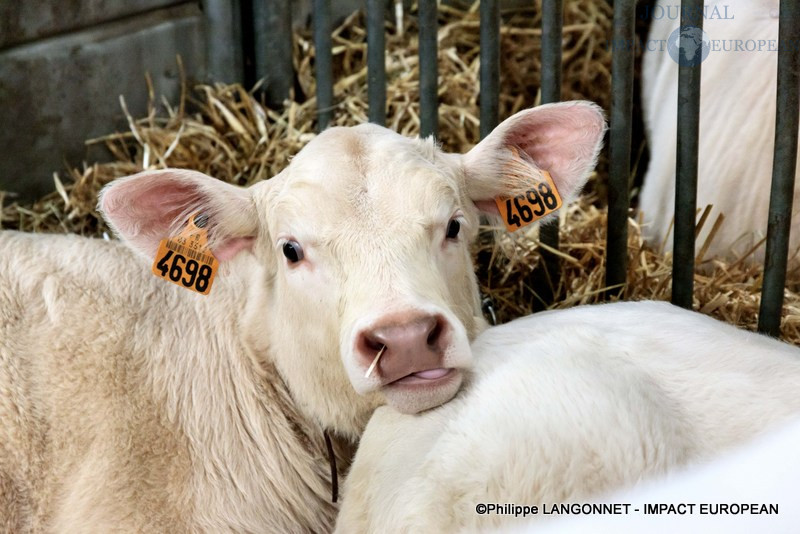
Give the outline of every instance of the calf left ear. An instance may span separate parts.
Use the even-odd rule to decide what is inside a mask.
[[[542,171],[548,171],[564,203],[569,202],[577,196],[596,164],[606,126],[602,110],[595,104],[584,100],[543,105],[517,113],[500,124],[476,146],[463,156],[467,193],[479,209],[491,214],[498,214],[494,199],[500,197],[511,197],[524,193],[543,180]]]

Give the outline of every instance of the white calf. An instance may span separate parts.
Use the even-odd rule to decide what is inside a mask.
[[[513,516],[476,514],[476,505],[492,503],[542,506],[577,502],[709,456],[748,439],[777,422],[800,413],[800,349],[664,303],[640,302],[590,306],[538,314],[487,330],[473,344],[475,368],[464,389],[450,403],[417,415],[403,415],[386,406],[377,410],[365,430],[346,484],[336,531],[343,533],[376,532],[450,532],[494,527],[512,520]]]
[[[356,440],[374,409],[385,403],[411,413],[444,403],[457,392],[471,363],[470,342],[484,326],[469,246],[477,231],[480,207],[492,208],[496,197],[512,196],[539,186],[547,169],[565,200],[573,198],[592,170],[604,129],[604,119],[596,106],[580,102],[544,106],[512,116],[466,155],[444,154],[433,142],[406,138],[376,125],[329,129],[306,146],[278,176],[244,190],[185,169],[150,171],[112,183],[103,193],[100,208],[123,242],[0,232],[0,530],[70,532],[324,532],[331,528],[336,508],[330,501],[330,480],[322,433],[326,428],[345,441]],[[155,278],[150,272],[160,240],[176,233],[196,211],[206,215],[211,249],[222,265],[207,297]],[[176,283],[206,287],[210,279],[181,255],[162,267]],[[382,359],[367,377],[367,368],[381,350]]]

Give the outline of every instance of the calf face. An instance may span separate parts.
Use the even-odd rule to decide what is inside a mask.
[[[401,412],[414,413],[439,405],[455,396],[471,363],[470,340],[484,327],[469,247],[477,232],[480,213],[497,214],[494,199],[523,193],[542,180],[541,170],[549,171],[564,202],[574,197],[593,168],[605,126],[600,109],[589,103],[573,102],[539,107],[513,115],[466,155],[445,154],[430,140],[409,139],[376,125],[328,129],[308,144],[278,176],[244,190],[191,171],[169,169],[145,172],[113,183],[102,193],[101,210],[120,237],[152,259],[159,240],[180,229],[190,214],[200,211],[208,215],[210,242],[217,257],[248,280],[248,290],[238,299],[224,305],[242,308],[245,342],[255,354],[273,361],[290,387],[297,402],[326,425],[349,429],[357,427],[374,407],[386,401]]]

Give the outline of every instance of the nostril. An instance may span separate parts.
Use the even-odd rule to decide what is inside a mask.
[[[437,317],[434,321],[431,329],[428,334],[426,342],[429,347],[434,347],[437,345],[443,329],[443,321]]]
[[[364,346],[368,349],[372,351],[378,351],[383,348],[385,344],[374,338],[367,335],[364,338]]]
[[[380,334],[373,331],[362,331],[357,339],[356,346],[356,352],[359,356],[363,364],[367,365],[372,362],[378,352],[386,346],[387,342]]]

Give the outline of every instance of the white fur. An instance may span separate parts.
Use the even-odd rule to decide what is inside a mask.
[[[704,258],[723,257],[734,259],[748,252],[766,233],[775,133],[777,52],[765,49],[760,51],[711,51],[702,64],[698,169],[697,207],[701,210],[712,204],[713,209],[696,241],[698,253],[718,216],[723,213],[725,219]],[[650,48],[643,53],[642,88],[644,115],[651,156],[640,198],[640,207],[645,224],[643,228],[646,240],[655,248],[665,243],[665,250],[672,250],[673,234],[670,230],[674,212],[677,121],[677,95],[678,67],[665,48],[660,51],[657,41],[666,40],[680,22],[663,17],[652,21],[649,38]],[[703,28],[711,40],[778,40],[778,0],[710,0],[705,3],[710,14],[716,6],[722,15],[724,8],[733,19],[705,18]],[[791,232],[790,258],[800,243],[800,230]],[[657,6],[665,9],[670,6],[674,14],[678,1],[658,0]],[[795,209],[800,199],[800,181],[793,196]],[[752,259],[762,261],[764,254],[763,244]],[[796,227],[796,208],[791,223]]]
[[[719,453],[800,412],[800,398],[796,393],[800,377],[800,350],[770,338],[741,330],[696,313],[656,301],[589,306],[537,314],[483,332],[473,344],[474,375],[458,396],[449,403],[416,416],[402,415],[387,407],[377,409],[364,433],[346,484],[336,532],[452,532],[496,527],[515,520],[509,516],[475,514],[478,503],[510,503],[534,505],[580,502]]]
[[[772,534],[794,534],[800,521],[800,511],[795,504],[800,476],[800,421],[794,420],[710,462],[693,465],[677,473],[639,485],[627,491],[600,498],[597,502],[630,504],[630,513],[625,515],[600,515],[563,517],[546,525],[532,524],[502,530],[508,534],[528,532],[570,534],[590,531],[594,533],[634,533],[647,532],[652,534],[725,532],[731,534],[747,534],[760,531]],[[702,504],[714,505],[729,504],[777,505],[778,513],[762,514],[711,514],[712,508],[701,509]],[[693,508],[683,507],[684,514],[643,514],[644,504],[695,504]]]
[[[123,241],[0,232],[0,530],[71,532],[327,532],[337,509],[330,501],[330,482],[322,430],[332,431],[341,470],[347,467],[347,446],[357,439],[374,409],[393,398],[378,385],[348,380],[348,370],[360,365],[353,354],[354,325],[388,310],[436,310],[451,324],[449,345],[442,348],[445,364],[469,369],[469,343],[484,327],[468,243],[477,235],[478,214],[471,188],[501,196],[525,184],[474,168],[462,155],[445,154],[428,141],[409,139],[374,124],[350,128],[331,128],[314,139],[279,176],[244,190],[192,171],[171,169],[150,171],[114,182],[103,192],[99,208]],[[200,296],[154,277],[149,270],[159,241],[183,226],[187,215],[200,211],[209,216],[210,243],[223,262],[209,296]],[[543,115],[551,122],[561,116],[567,127],[541,129],[583,139],[573,171],[560,174],[565,197],[584,184],[601,142],[603,117],[592,103],[566,103],[531,111],[496,131],[524,137],[539,156],[566,160],[552,135],[539,144],[534,137]],[[429,408],[455,395],[457,384],[447,398],[427,394],[394,396],[411,409]],[[280,250],[287,239],[303,245],[304,260],[291,265]],[[494,141],[489,149],[481,142],[482,161],[506,158],[510,146]],[[448,221],[457,215],[463,223],[459,239],[444,239]]]

